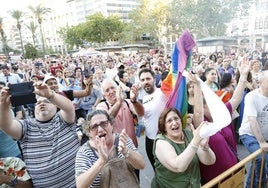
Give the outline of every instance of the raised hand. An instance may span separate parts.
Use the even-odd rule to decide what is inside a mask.
[[[107,148],[105,138],[101,137],[101,138],[98,136],[95,137],[96,141],[96,145],[99,156],[99,159],[106,163],[108,160],[109,152]]]
[[[125,129],[124,128],[120,134],[119,141],[118,151],[122,153],[122,154],[126,154],[128,149],[127,146],[127,140],[128,136]]]
[[[48,85],[42,82],[36,82],[34,83],[35,89],[34,93],[40,96],[44,97],[49,98],[50,95],[51,97],[52,92],[49,88]]]
[[[139,89],[138,85],[134,85],[136,84],[132,85],[131,89],[130,96],[131,101],[136,101],[138,96]]]
[[[124,99],[123,91],[121,87],[117,87],[116,95],[117,97],[118,102],[119,101],[123,101]]]
[[[250,71],[252,67],[252,61],[249,61],[248,57],[246,56],[239,62],[238,62],[237,66],[240,73],[240,75],[247,75]]]
[[[9,105],[10,103],[10,99],[9,88],[8,87],[4,87],[3,89],[2,87],[1,94],[1,102],[2,104],[6,104]]]
[[[203,122],[195,129],[193,125],[191,123],[191,129],[193,133],[193,137],[194,135],[193,140],[193,141],[196,146],[200,145],[201,140],[203,139],[200,135],[200,131],[202,127],[202,126],[206,124],[206,122]]]

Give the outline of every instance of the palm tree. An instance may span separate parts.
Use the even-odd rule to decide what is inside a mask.
[[[22,40],[21,29],[21,23],[20,23],[22,18],[24,14],[22,11],[18,10],[15,10],[11,11],[11,13],[12,18],[14,18],[16,20],[17,28],[19,30],[20,40],[22,50],[22,54],[24,57],[24,48]]]
[[[3,50],[6,57],[8,59],[7,45],[7,41],[3,27],[4,27],[3,24],[3,19],[4,18],[0,17],[0,31],[2,42]]]
[[[43,16],[46,15],[46,14],[51,12],[51,9],[46,7],[44,7],[40,4],[35,7],[29,6],[29,8],[32,12],[36,18],[38,22],[41,36],[42,40],[42,44],[43,52],[44,56],[46,54],[45,45],[44,37],[42,29],[42,26]]]
[[[27,28],[31,31],[33,42],[34,47],[36,47],[35,42],[35,37],[36,39],[35,32],[37,28],[37,24],[36,26],[35,24],[32,20],[30,23],[30,25],[26,25]]]

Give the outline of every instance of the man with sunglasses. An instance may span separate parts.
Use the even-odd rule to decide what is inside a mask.
[[[76,133],[75,116],[74,107],[71,101],[65,97],[51,90],[48,85],[42,82],[34,83],[35,88],[34,92],[38,95],[37,102],[35,106],[35,118],[31,119],[19,120],[11,119],[10,106],[10,96],[8,87],[2,89],[1,93],[0,108],[0,129],[10,136],[14,139],[18,140],[21,146],[24,159],[29,173],[32,179],[33,185],[35,187],[75,187],[75,156],[80,144]],[[58,112],[56,108],[60,109]]]

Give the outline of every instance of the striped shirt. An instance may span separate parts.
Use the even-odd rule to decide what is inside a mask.
[[[32,179],[34,187],[42,187],[49,188],[47,187],[60,188],[66,187],[70,188],[75,187],[75,157],[80,144],[76,132],[76,125],[66,123],[62,118],[58,112],[52,119],[46,122],[40,122],[35,119],[29,119],[21,120],[20,122],[22,126],[22,136],[19,141],[21,146],[24,159],[25,160],[27,169]]]
[[[88,142],[84,143],[79,149],[77,153],[75,165],[76,177],[77,177],[85,172],[93,166],[98,159],[98,158],[94,153],[94,152],[91,147],[90,147]],[[96,177],[92,184],[91,183],[90,188],[95,188],[100,187],[101,175],[101,173],[99,173]],[[127,143],[127,147],[132,150],[136,152],[138,152],[131,139],[128,137]],[[124,157],[122,153],[118,151],[118,158],[124,158]]]

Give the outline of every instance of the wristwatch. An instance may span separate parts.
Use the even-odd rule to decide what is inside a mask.
[[[15,178],[11,178],[10,185],[13,186],[17,185],[18,184],[18,180],[17,177],[13,177]]]

